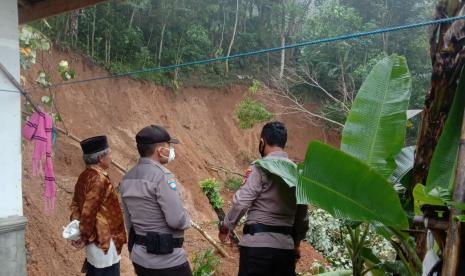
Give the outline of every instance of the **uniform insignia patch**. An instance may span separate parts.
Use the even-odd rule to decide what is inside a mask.
[[[176,184],[176,180],[173,178],[172,178],[168,180],[168,184],[172,190],[176,191],[177,189]]]
[[[245,175],[242,183],[243,186],[245,184],[248,178],[252,172],[252,168],[250,167],[245,171]]]

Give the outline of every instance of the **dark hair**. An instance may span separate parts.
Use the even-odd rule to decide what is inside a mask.
[[[267,144],[270,146],[277,146],[283,148],[285,147],[287,140],[287,129],[283,122],[274,121],[276,122],[270,122],[266,124],[263,128],[261,133],[261,137],[265,142]]]
[[[154,154],[156,147],[157,144],[137,144],[137,149],[139,153],[140,157],[146,158],[144,157],[150,157]]]

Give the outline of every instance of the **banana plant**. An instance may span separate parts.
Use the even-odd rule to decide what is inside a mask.
[[[416,275],[421,269],[421,262],[415,252],[411,238],[401,232],[409,227],[407,213],[403,210],[398,194],[388,179],[399,181],[398,177],[404,174],[401,169],[397,169],[396,158],[401,152],[405,144],[407,109],[411,92],[411,77],[404,57],[393,55],[382,59],[373,69],[361,87],[350,111],[342,135],[341,150],[316,142],[310,143],[305,160],[299,172],[299,180],[296,193],[298,202],[302,204],[313,204],[328,211],[335,217],[368,223],[376,225],[379,233],[391,242],[402,262],[402,266],[409,275]],[[389,265],[380,263],[375,264],[362,255],[366,264],[353,264],[353,275],[360,275],[368,271],[362,267],[376,266],[376,269],[388,269]],[[362,247],[355,253],[360,254],[368,249]],[[359,240],[360,236],[356,236],[350,241]]]
[[[403,210],[399,196],[391,182],[398,183],[409,168],[397,168],[396,158],[400,155],[405,143],[407,116],[407,109],[411,93],[411,78],[405,58],[397,55],[392,55],[378,62],[361,86],[347,119],[342,135],[341,150],[315,141],[310,143],[303,163],[296,166],[288,162],[259,161],[255,163],[268,172],[281,176],[290,187],[295,186],[298,204],[313,204],[327,211],[337,218],[360,223],[352,223],[348,230],[353,234],[348,242],[348,249],[352,253],[353,267],[353,276],[381,269],[394,271],[393,267],[400,271],[406,271],[408,275],[416,275],[421,269],[421,262],[415,252],[414,245],[410,237],[402,232],[409,227],[407,213]],[[373,262],[372,254],[361,254],[371,251],[363,245],[367,232],[356,227],[366,227],[366,222],[375,225],[379,233],[391,242],[398,254],[401,264],[392,264]],[[294,179],[298,179],[297,183],[293,184]]]

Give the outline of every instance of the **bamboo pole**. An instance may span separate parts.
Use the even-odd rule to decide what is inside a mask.
[[[203,237],[213,245],[223,257],[227,258],[231,258],[230,257],[224,249],[207,233],[196,223],[193,221],[191,221],[191,223],[192,227],[201,233]]]
[[[462,256],[462,252],[465,248],[462,248],[463,244],[462,236],[464,231],[463,224],[455,219],[456,216],[463,214],[463,211],[453,208],[452,207],[450,217],[450,222],[447,235],[446,246],[444,252],[444,263],[442,273],[442,275],[463,275],[463,271],[459,271],[460,264],[465,256]],[[453,199],[456,202],[461,203],[465,203],[465,112],[462,124],[461,139],[459,147],[459,151],[456,174],[455,177]],[[458,91],[464,93],[465,91]]]
[[[18,89],[21,94],[26,98],[27,102],[29,102],[35,110],[39,110],[35,104],[33,102],[29,94],[24,91],[19,83],[6,68],[1,62],[0,65],[0,69],[14,86]]]

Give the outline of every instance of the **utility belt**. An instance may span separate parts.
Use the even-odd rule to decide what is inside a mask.
[[[143,236],[135,234],[134,244],[135,243],[146,247],[147,253],[160,255],[171,254],[175,248],[182,248],[184,240],[184,238],[174,238],[172,234],[164,234],[152,232],[148,232],[146,236]]]
[[[248,224],[244,225],[243,232],[245,234],[253,235],[256,233],[261,233],[265,232],[278,233],[293,236],[293,227],[289,226],[274,226],[259,223],[255,224]]]

